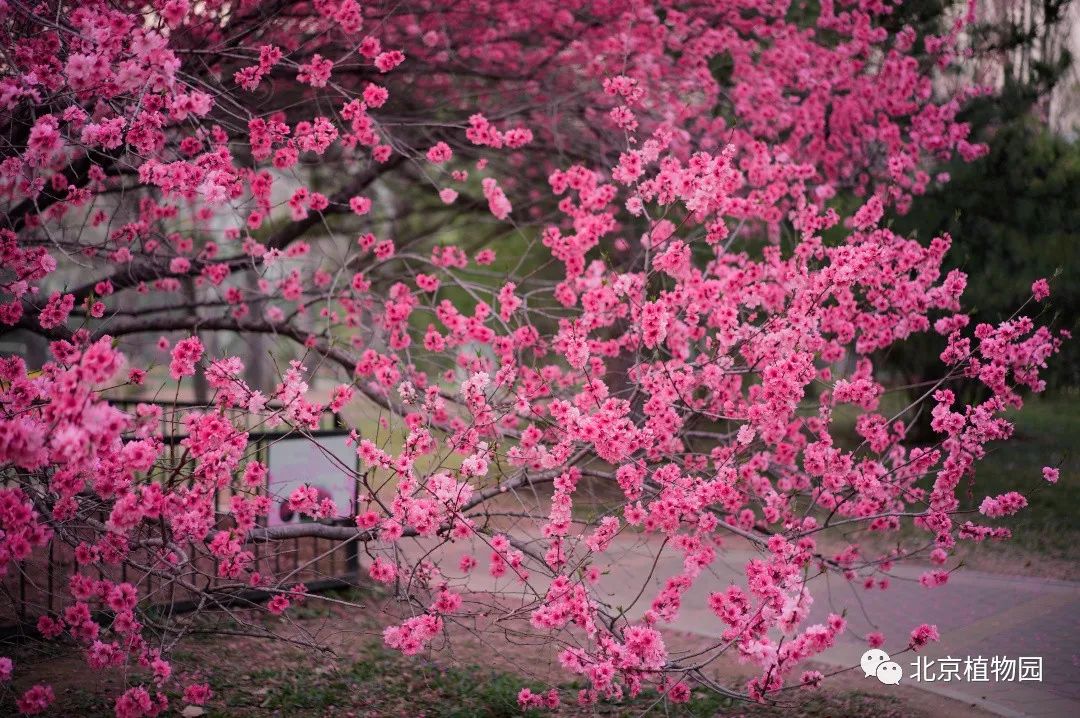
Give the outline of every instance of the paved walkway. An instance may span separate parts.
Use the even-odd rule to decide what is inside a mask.
[[[994,658],[1042,657],[1042,682],[996,681],[991,673],[987,682],[929,682],[913,680],[915,654],[908,652],[893,658],[904,667],[904,679],[894,688],[901,697],[905,691],[926,690],[975,705],[999,715],[1080,718],[1080,612],[1080,583],[998,575],[963,569],[952,574],[946,586],[928,589],[917,583],[924,567],[904,565],[895,568],[889,590],[867,590],[831,576],[827,585],[823,576],[811,584],[815,599],[809,622],[821,622],[829,612],[845,612],[849,627],[839,644],[815,660],[839,667],[857,667],[865,646],[864,635],[877,629],[886,636],[885,650],[895,653],[905,649],[910,631],[921,622],[936,623],[943,639],[917,654],[929,659],[956,658]],[[669,548],[657,559],[658,540],[618,539],[605,555],[609,565],[597,588],[600,596],[614,607],[630,607],[645,580],[650,583],[641,600],[628,611],[630,618],[639,618],[665,579],[681,570],[681,557]],[[732,549],[724,552],[684,596],[679,620],[670,627],[704,636],[719,636],[723,626],[707,607],[707,594],[735,583],[745,586],[743,567],[753,551]],[[472,547],[481,564],[469,582],[474,591],[506,588],[508,581],[495,582],[483,570],[489,549]],[[428,558],[452,567],[468,547],[459,543]],[[537,591],[547,590],[544,581],[530,579]]]

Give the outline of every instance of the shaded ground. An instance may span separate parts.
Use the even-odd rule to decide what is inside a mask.
[[[174,654],[174,669],[181,674],[201,676],[210,681],[216,696],[207,708],[207,716],[289,716],[469,718],[493,718],[522,715],[515,699],[522,686],[541,692],[556,684],[562,692],[564,703],[554,716],[741,716],[759,718],[847,716],[853,718],[914,718],[947,715],[951,718],[983,718],[986,714],[956,701],[914,691],[900,698],[849,673],[831,678],[826,689],[810,692],[797,688],[771,707],[732,701],[697,687],[689,704],[674,706],[651,690],[632,700],[580,708],[572,702],[580,685],[565,682],[566,676],[554,663],[552,647],[516,643],[511,632],[481,641],[465,627],[451,627],[448,642],[431,655],[408,658],[384,648],[378,634],[389,619],[372,606],[370,610],[345,609],[312,600],[289,625],[282,619],[259,620],[291,637],[316,635],[333,650],[333,654],[250,638],[215,636],[185,638]],[[43,679],[53,683],[58,699],[49,715],[112,716],[112,699],[126,683],[123,671],[90,672],[76,651],[29,644],[16,651],[20,689]],[[711,677],[729,685],[739,685],[750,672],[725,658],[712,667]],[[670,641],[672,653],[700,651],[704,639],[688,634],[675,634]],[[0,715],[14,715],[13,699],[7,694],[0,703]],[[137,671],[128,677],[129,686],[145,680]],[[175,716],[184,705],[174,695],[172,704]]]

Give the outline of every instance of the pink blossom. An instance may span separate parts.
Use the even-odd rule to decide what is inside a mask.
[[[986,497],[979,506],[979,512],[989,517],[999,517],[1011,515],[1016,513],[1028,505],[1025,497],[1017,492],[1009,492],[995,497]]]
[[[376,67],[380,72],[384,73],[388,72],[402,63],[405,59],[405,55],[400,51],[394,50],[381,53],[375,57],[374,63]]]
[[[507,218],[512,210],[512,206],[495,179],[491,178],[484,178],[481,183],[484,195],[489,203],[489,208],[492,214],[498,219],[503,220]]]
[[[192,376],[195,372],[195,366],[203,354],[203,345],[198,337],[190,337],[177,343],[171,351],[170,373],[173,379],[178,380],[185,376]]]
[[[372,202],[369,198],[361,196],[354,196],[349,201],[350,208],[356,215],[365,215],[371,210]]]
[[[41,312],[39,316],[39,323],[43,329],[50,329],[64,324],[67,320],[70,313],[74,307],[74,296],[70,294],[62,294],[59,292],[54,292],[50,297],[47,305]]]
[[[929,643],[940,640],[940,635],[936,625],[922,624],[911,632],[909,646],[915,650],[925,646]]]
[[[369,575],[375,580],[381,583],[391,583],[395,580],[397,573],[395,565],[379,557],[373,562],[369,568]]]
[[[440,164],[450,160],[452,156],[451,148],[444,142],[438,142],[427,151],[426,155],[428,160],[433,163]]]
[[[166,704],[166,700],[163,695],[159,693],[156,701],[152,698],[146,688],[138,686],[129,689],[117,698],[115,705],[115,715],[119,718],[139,718],[155,716],[163,710]]]
[[[288,598],[282,594],[275,594],[270,600],[267,605],[268,610],[275,615],[281,615],[289,608],[291,604]]]
[[[369,84],[364,88],[363,97],[365,103],[368,107],[375,108],[381,107],[385,103],[388,98],[389,94],[386,88],[373,84]]]
[[[691,692],[686,683],[679,682],[668,688],[667,697],[674,703],[688,703],[691,697]]]
[[[433,275],[419,274],[416,277],[417,286],[422,290],[426,292],[432,293],[438,290],[440,283],[439,279]]]
[[[26,715],[33,715],[45,712],[55,699],[53,691],[51,687],[45,684],[36,684],[26,691],[17,699],[16,704],[19,711]]]
[[[184,701],[189,704],[196,705],[205,705],[213,697],[213,692],[208,684],[204,683],[193,683],[185,687],[184,694]]]
[[[1032,294],[1037,301],[1042,301],[1050,295],[1050,289],[1048,281],[1044,278],[1040,278],[1034,282],[1031,287]]]
[[[317,53],[312,55],[311,60],[307,63],[299,66],[300,71],[297,76],[298,81],[309,85],[316,88],[325,87],[328,82],[335,63]]]

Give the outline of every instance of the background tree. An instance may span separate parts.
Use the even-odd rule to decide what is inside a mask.
[[[1056,275],[1071,276],[1077,268],[1073,247],[1080,232],[1076,208],[1080,151],[1075,142],[1075,128],[1050,126],[1052,113],[1069,118],[1068,105],[1074,93],[1073,59],[1068,42],[1073,8],[1069,0],[1034,2],[985,2],[978,18],[966,31],[970,48],[966,60],[953,69],[954,75],[993,86],[993,93],[970,101],[960,115],[990,150],[974,162],[950,161],[934,169],[948,178],[914,200],[909,210],[892,216],[892,227],[900,234],[927,240],[947,232],[955,241],[945,267],[963,270],[970,278],[965,295],[975,321],[997,322],[1009,317],[1030,290],[1023,277]],[[921,395],[920,382],[935,375],[935,360],[945,344],[938,338],[925,334],[880,358],[895,371],[899,383],[912,386],[908,393],[911,400]],[[1069,344],[1046,378],[1055,388],[1074,387],[1080,377],[1076,347]],[[949,2],[906,3],[902,11],[914,25],[938,26],[951,11]],[[1064,287],[1047,311],[1075,333],[1078,302],[1075,292]],[[932,439],[931,417],[924,413],[914,425],[912,438]]]

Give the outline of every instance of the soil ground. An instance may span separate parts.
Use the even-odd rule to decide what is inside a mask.
[[[180,642],[173,654],[175,672],[209,680],[215,696],[205,708],[206,716],[296,716],[450,718],[520,716],[515,695],[525,685],[536,691],[559,687],[564,704],[549,716],[742,716],[746,718],[829,717],[872,718],[982,718],[991,715],[965,703],[915,690],[899,699],[889,687],[864,681],[853,670],[831,677],[827,687],[817,691],[794,690],[770,706],[727,699],[699,687],[688,704],[674,705],[651,690],[634,699],[585,707],[573,703],[578,686],[567,682],[549,647],[519,640],[512,628],[491,634],[484,625],[452,625],[429,654],[408,658],[382,647],[381,631],[394,617],[381,609],[381,596],[331,593],[325,598],[359,600],[367,607],[359,610],[312,598],[290,618],[247,617],[253,630],[268,629],[299,643],[315,638],[328,649],[321,651],[281,641],[269,645],[265,639],[223,635],[210,623]],[[77,650],[26,642],[11,655],[19,667],[18,690],[40,681],[51,682],[58,698],[48,716],[112,716],[112,699],[127,685],[139,682],[139,672],[90,671]],[[723,656],[706,669],[710,678],[737,689],[751,674],[749,668]],[[713,642],[690,633],[671,633],[668,645],[673,654],[700,652]],[[0,715],[15,715],[11,692],[0,701]],[[174,695],[170,714],[178,715],[184,704]]]

